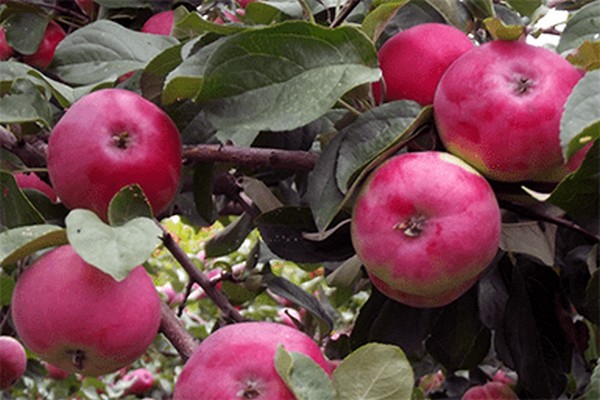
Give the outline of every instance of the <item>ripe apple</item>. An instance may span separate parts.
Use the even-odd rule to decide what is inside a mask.
[[[540,181],[557,181],[579,165],[583,158],[583,152],[569,165],[564,164],[559,139],[560,121],[566,100],[583,73],[556,53],[548,49],[533,46],[523,42],[492,41],[484,44],[465,54],[449,67],[440,82],[433,103],[435,120],[441,139],[448,150],[472,165],[490,179],[513,182],[527,180]]]
[[[44,69],[44,68],[48,67],[54,56],[55,50],[59,43],[66,37],[66,33],[60,25],[54,21],[50,21],[48,24],[42,40],[36,52],[30,55],[26,55],[22,58],[24,62],[32,66]]]
[[[109,202],[118,191],[129,184],[139,184],[144,191],[155,214],[162,212],[174,198],[178,188],[181,171],[181,159],[182,155],[180,135],[175,125],[165,112],[155,105],[134,92],[121,89],[103,89],[84,96],[70,107],[55,126],[50,136],[48,147],[48,170],[52,184],[58,196],[67,208],[85,208],[93,211],[106,220]]]
[[[4,28],[0,26],[0,61],[6,60],[13,56],[14,52],[14,50],[7,44]]]
[[[25,350],[19,341],[10,336],[0,336],[0,390],[7,389],[19,380],[26,370],[27,359]]]
[[[75,0],[75,2],[79,7],[86,15],[90,16],[92,15],[94,11],[95,5],[93,0]]]
[[[423,105],[432,104],[436,87],[446,69],[460,56],[475,47],[468,36],[457,28],[449,25],[438,23],[424,23],[399,32],[386,41],[378,51],[378,58],[385,86],[385,100],[413,100]],[[381,100],[382,94],[381,82],[373,84],[373,93],[378,104]]]
[[[138,395],[143,395],[148,392],[153,388],[155,382],[153,374],[149,370],[145,368],[141,368],[128,372],[123,378],[124,381],[134,381],[126,390],[125,394]]]
[[[279,376],[274,366],[274,358],[279,345],[283,346],[288,351],[303,353],[312,359],[328,373],[331,369],[316,343],[307,334],[283,324],[262,321],[238,323],[220,328],[201,343],[186,363],[176,383],[173,400],[186,400],[200,397],[204,400],[239,399],[294,400],[294,396]]]
[[[151,278],[141,266],[136,267],[125,279],[119,282],[100,270],[88,264],[78,256],[70,245],[64,245],[47,252],[35,261],[17,280],[11,303],[13,320],[16,330],[23,343],[43,360],[69,372],[76,372],[86,376],[110,373],[130,364],[144,353],[157,334],[160,321],[160,299],[155,289]]]
[[[14,173],[13,175],[18,185],[22,189],[34,189],[39,191],[45,195],[49,199],[53,202],[56,203],[58,200],[53,188],[45,182],[36,174],[32,172],[30,173],[18,172],[20,173]]]
[[[462,400],[518,400],[518,397],[512,389],[507,384],[500,382],[493,381],[480,386],[474,386],[467,390],[463,395]]]
[[[44,363],[44,366],[47,372],[47,376],[52,379],[59,380],[66,379],[70,374],[69,372],[62,369],[52,364],[48,363]]]
[[[165,35],[170,35],[174,24],[174,12],[171,10],[155,14],[146,21],[141,28],[141,32],[154,34]]]
[[[464,293],[476,282],[483,271],[495,256],[499,243],[501,227],[500,210],[493,191],[487,181],[471,167],[456,157],[444,152],[427,151],[399,155],[390,159],[375,170],[367,180],[357,198],[352,217],[351,231],[354,248],[362,261],[374,286],[390,298],[414,307],[437,307],[446,305]]]

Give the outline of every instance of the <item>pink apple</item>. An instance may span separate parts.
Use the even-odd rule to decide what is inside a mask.
[[[239,399],[274,400],[296,400],[275,369],[274,358],[279,345],[283,346],[287,351],[302,353],[311,358],[326,371],[331,370],[317,344],[307,335],[286,325],[268,322],[246,322],[226,326],[217,330],[200,344],[185,365],[176,383],[173,400],[187,400],[195,398],[206,400]]]
[[[151,278],[141,266],[136,267],[125,279],[119,282],[100,270],[88,264],[76,254],[70,245],[64,245],[42,255],[20,276],[14,290],[11,304],[13,321],[17,332],[23,343],[43,360],[69,372],[75,372],[85,375],[99,375],[112,372],[130,364],[144,353],[157,334],[160,321],[160,299],[155,289]]]
[[[105,220],[110,200],[122,188],[131,184],[138,184],[143,189],[155,214],[164,211],[177,193],[181,171],[181,160],[182,154],[180,134],[172,120],[157,106],[134,92],[120,89],[103,89],[84,96],[69,108],[53,129],[48,143],[48,170],[52,184],[61,201],[69,208],[85,208],[93,211]]]
[[[299,311],[293,308],[289,307],[285,307],[278,311],[278,318],[282,323],[287,325],[293,328],[298,329],[295,321],[302,323],[303,318]]]
[[[438,23],[424,23],[399,32],[386,41],[378,52],[378,58],[383,77],[386,101],[397,100],[412,100],[424,105],[432,104],[436,87],[446,69],[460,56],[473,48],[473,44],[466,34],[450,25]],[[373,85],[373,92],[376,99],[380,103],[382,92],[381,84],[378,82]]]
[[[0,61],[7,60],[14,55],[14,50],[8,44],[6,40],[5,32],[4,27],[0,26]]]
[[[465,392],[461,400],[518,400],[518,397],[509,386],[504,383],[492,381],[480,386],[476,386],[472,387]]]
[[[142,395],[148,392],[153,388],[155,382],[153,374],[149,370],[145,368],[140,368],[127,373],[123,378],[123,380],[128,381],[133,381],[131,385],[126,390],[125,394]]]
[[[52,364],[48,363],[44,363],[44,366],[47,372],[47,376],[50,378],[57,380],[61,380],[67,378],[70,374],[69,372],[62,369]]]
[[[0,390],[7,389],[19,380],[26,370],[27,359],[25,350],[19,341],[10,336],[0,336]]]
[[[66,37],[66,33],[61,26],[54,21],[50,21],[47,26],[44,36],[36,52],[30,55],[26,55],[22,58],[24,62],[32,66],[44,69],[50,64],[54,56],[55,50],[59,43]]]
[[[39,178],[40,177],[36,174],[32,172],[30,173],[14,173],[13,175],[18,185],[22,189],[34,189],[42,193],[49,199],[53,202],[56,203],[58,200],[53,188],[45,182]]]
[[[501,227],[500,210],[493,191],[487,181],[471,167],[458,158],[443,152],[429,151],[403,154],[388,160],[373,172],[361,190],[354,207],[351,230],[354,247],[365,267],[374,286],[390,298],[414,307],[438,307],[450,303],[471,288],[498,251]]]
[[[154,34],[165,35],[170,35],[174,24],[174,12],[170,10],[155,14],[146,21],[141,28],[141,32]]]
[[[492,41],[484,44],[465,54],[449,67],[439,84],[433,104],[436,124],[441,138],[448,150],[472,165],[487,177],[501,181],[557,181],[579,165],[583,157],[583,152],[569,165],[564,165],[559,138],[560,121],[566,100],[583,73],[553,51],[520,42]]]

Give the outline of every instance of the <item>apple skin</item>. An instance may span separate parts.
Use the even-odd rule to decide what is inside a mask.
[[[165,35],[170,35],[174,24],[174,12],[171,10],[168,11],[160,12],[154,15],[147,20],[146,20],[141,29],[141,32],[154,34]]]
[[[583,74],[555,52],[521,42],[492,41],[484,44],[465,54],[449,67],[438,86],[433,103],[435,120],[441,140],[449,151],[472,165],[484,175],[494,180],[511,182],[524,181],[558,181],[569,172],[577,168],[583,159],[584,152],[579,152],[569,165],[564,164],[559,139],[560,121],[568,96]]]
[[[155,289],[151,278],[141,266],[136,267],[125,279],[119,282],[100,270],[88,264],[78,256],[70,245],[64,245],[47,252],[34,262],[18,279],[13,294],[11,305],[15,328],[23,343],[43,360],[66,371],[95,376],[110,373],[130,364],[142,355],[150,345],[157,334],[160,321],[160,299]]]
[[[57,380],[59,380],[66,379],[70,374],[69,372],[62,369],[52,364],[48,363],[44,363],[44,367],[45,367],[47,373],[47,377]]]
[[[95,5],[93,0],[75,0],[75,2],[78,6],[86,15],[90,16],[92,15],[94,11]]]
[[[203,400],[242,399],[269,400],[295,400],[294,396],[275,370],[274,359],[278,346],[282,345],[287,351],[298,352],[310,357],[329,374],[331,369],[316,343],[307,334],[283,324],[263,322],[246,322],[225,326],[213,333],[200,344],[186,363],[176,383],[173,400],[186,400],[196,398],[200,395]]]
[[[386,41],[378,51],[378,60],[385,84],[385,100],[412,100],[424,105],[432,104],[436,87],[446,69],[460,56],[474,47],[474,45],[465,33],[452,26],[439,23],[424,23],[399,32]],[[375,99],[379,104],[382,95],[381,82],[373,84],[373,92]]]
[[[8,44],[6,40],[5,31],[3,27],[0,27],[0,61],[7,60],[14,55],[14,50]]]
[[[351,235],[355,250],[362,261],[372,282],[382,293],[399,302],[415,307],[439,307],[450,303],[472,287],[496,254],[500,239],[501,221],[499,206],[489,183],[469,165],[448,153],[432,151],[407,153],[391,158],[375,170],[367,180],[357,198],[352,216]]]
[[[500,382],[493,381],[480,386],[476,386],[472,387],[465,392],[461,400],[518,400],[518,397],[512,389],[507,384]]]
[[[59,43],[66,37],[66,33],[60,25],[54,21],[50,21],[48,24],[42,40],[36,52],[30,55],[26,55],[23,57],[23,61],[31,66],[37,67],[43,69],[47,68],[54,56],[55,50]]]
[[[123,187],[132,184],[139,184],[146,195],[155,215],[163,211],[173,199],[177,191],[181,174],[181,138],[176,126],[164,111],[138,94],[122,89],[103,89],[84,96],[70,107],[55,126],[50,136],[48,147],[48,170],[51,182],[58,196],[67,208],[85,208],[93,211],[106,221],[108,207],[111,199]]]
[[[13,175],[18,185],[22,189],[34,189],[39,191],[45,195],[49,199],[55,203],[59,200],[58,199],[54,190],[52,187],[42,180],[40,179],[38,175],[32,172],[28,173],[18,172],[20,173],[14,173]]]
[[[26,369],[27,359],[25,350],[21,343],[11,336],[0,336],[0,391],[8,388],[18,381],[23,375]]]
[[[124,381],[133,381],[132,385],[126,389],[126,394],[137,395],[143,395],[150,391],[153,387],[155,382],[153,374],[149,370],[145,368],[140,368],[127,373],[123,378]]]

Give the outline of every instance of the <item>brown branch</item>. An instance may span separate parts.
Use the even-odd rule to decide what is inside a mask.
[[[350,14],[356,7],[360,2],[362,0],[348,0],[338,14],[334,20],[330,25],[330,28],[334,28],[340,25]]]
[[[161,302],[161,314],[160,331],[169,341],[175,348],[182,358],[184,362],[190,357],[198,344],[198,343],[194,338],[184,327],[167,304]]]
[[[230,145],[212,144],[201,144],[203,145],[184,146],[183,152],[184,158],[190,161],[213,162],[227,162],[252,167],[293,170],[298,170],[309,171],[313,169],[316,161],[317,156],[311,152],[275,149],[242,147]]]
[[[162,240],[164,245],[189,275],[192,280],[199,284],[206,294],[222,312],[224,319],[229,321],[240,322],[248,320],[240,314],[231,304],[226,296],[214,287],[211,282],[193,263],[185,253],[183,249],[178,245],[170,234],[163,229],[163,233]]]
[[[44,167],[46,164],[46,153],[45,155],[46,148],[45,144],[40,141],[38,141],[33,144],[23,140],[19,140],[15,135],[4,127],[0,126],[0,147],[4,148],[17,156],[29,167]]]
[[[554,224],[555,225],[561,226],[571,230],[577,232],[588,239],[600,243],[600,235],[597,235],[587,230],[575,223],[569,220],[544,214],[526,207],[505,201],[501,201],[500,206],[505,209],[524,216]]]

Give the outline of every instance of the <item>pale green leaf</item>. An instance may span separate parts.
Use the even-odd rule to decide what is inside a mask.
[[[526,221],[528,222],[508,223],[502,225],[502,233],[500,243],[500,247],[503,251],[528,254],[535,257],[548,266],[554,266],[554,260],[556,233],[556,226],[554,225],[540,223],[536,221]]]
[[[578,47],[586,41],[596,41],[600,40],[600,1],[593,1],[580,9],[568,20],[564,30],[560,38],[557,50],[561,53]]]
[[[297,400],[334,400],[335,396],[335,392],[331,380],[321,367],[315,363],[312,359],[303,354],[295,352],[287,352],[283,346],[279,346],[275,356],[275,367],[279,375],[294,394]]]
[[[67,244],[67,238],[65,230],[59,226],[42,224],[44,225],[32,225],[24,226],[8,230],[0,233],[0,266],[9,265],[44,248]]]

